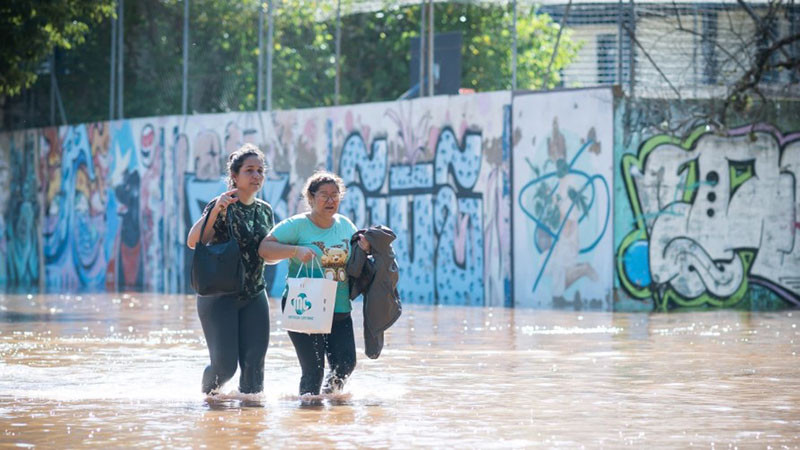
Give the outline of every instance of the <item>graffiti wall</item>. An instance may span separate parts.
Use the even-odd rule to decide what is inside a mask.
[[[0,267],[0,282],[14,281],[16,286],[23,290],[31,288],[38,288],[40,277],[40,241],[39,237],[40,209],[40,197],[37,193],[37,168],[35,152],[37,133],[33,131],[23,131],[0,135],[0,253],[5,254],[6,264]]]
[[[299,193],[305,179],[318,168],[339,172],[349,187],[340,209],[360,227],[381,223],[393,228],[398,237],[394,245],[401,268],[401,294],[406,301],[449,304],[506,305],[510,296],[510,92],[267,113],[241,113],[136,119],[51,128],[0,135],[0,220],[3,261],[0,279],[5,286],[38,285],[52,291],[137,290],[180,293],[189,290],[186,274],[193,254],[185,245],[186,234],[208,201],[226,189],[223,176],[228,155],[247,141],[263,148],[270,168],[261,196],[271,204],[280,220],[307,208]],[[281,295],[286,270],[284,264],[266,268],[271,296]]]
[[[617,283],[621,295],[617,310],[646,309],[664,310],[697,307],[736,307],[750,309],[767,309],[800,304],[800,200],[797,177],[800,166],[800,124],[790,124],[783,129],[767,123],[751,123],[725,131],[691,123],[679,132],[661,133],[656,126],[641,121],[635,132],[630,132],[631,111],[622,102],[616,111],[618,166],[615,254]]]
[[[611,309],[612,261],[612,234],[613,98],[610,88],[515,96],[513,102],[513,195],[514,301],[516,305],[542,308]]]
[[[186,234],[209,200],[225,190],[224,174],[228,155],[244,143],[254,143],[264,151],[270,168],[260,196],[271,204],[280,220],[307,209],[299,193],[306,178],[319,168],[339,172],[349,188],[340,208],[360,227],[383,223],[396,231],[395,249],[401,270],[400,292],[404,301],[420,303],[634,311],[670,310],[695,307],[761,309],[800,306],[800,195],[797,176],[800,164],[800,105],[777,108],[767,121],[748,121],[745,115],[733,129],[719,130],[699,121],[702,114],[680,115],[668,101],[627,101],[606,88],[536,93],[503,92],[313,109],[146,118],[0,133],[0,286],[7,290],[59,292],[137,290],[172,293],[191,292],[186,275],[193,252],[185,246]],[[280,296],[287,267],[283,264],[265,268],[270,296]]]

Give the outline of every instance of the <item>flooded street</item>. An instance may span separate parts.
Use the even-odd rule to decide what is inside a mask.
[[[245,396],[235,393],[239,374],[223,389],[223,398],[209,402],[200,392],[200,377],[208,358],[193,298],[182,295],[106,294],[77,296],[0,295],[0,447],[249,447],[457,447],[482,448],[529,447],[687,447],[692,446],[799,447],[800,439],[800,310],[765,313],[730,311],[659,314],[525,310],[405,305],[404,315],[387,334],[385,348],[379,360],[368,360],[363,352],[360,302],[354,318],[359,363],[342,396],[306,404],[296,396],[300,370],[292,345],[278,322],[276,302],[271,301],[271,336],[263,395]]]

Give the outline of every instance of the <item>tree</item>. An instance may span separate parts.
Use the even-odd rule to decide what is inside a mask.
[[[0,97],[18,95],[22,89],[30,87],[37,80],[37,69],[43,60],[51,54],[54,48],[71,49],[84,42],[85,36],[93,25],[112,15],[114,11],[114,0],[30,0],[5,2],[0,7],[0,40],[3,44],[0,48],[0,60],[4,62],[0,67]]]
[[[259,8],[266,8],[266,0],[191,0],[188,88],[190,113],[256,110]],[[141,0],[124,2],[124,117],[179,114],[181,110],[183,21],[184,0]],[[409,88],[410,39],[419,35],[420,6],[389,5],[378,11],[353,12],[359,2],[342,0],[341,104],[395,99]],[[274,15],[273,78],[272,107],[276,109],[335,105],[335,38],[336,22],[335,1],[276,0]],[[511,88],[511,11],[508,5],[445,3],[435,5],[436,32],[462,31],[463,35],[462,84],[479,92]],[[88,29],[81,49],[56,53],[57,78],[67,118],[74,123],[108,119],[109,100],[111,27],[108,19]],[[559,29],[547,15],[531,10],[519,12],[518,88],[541,88]],[[11,126],[39,126],[47,124],[49,79],[41,79],[27,90],[28,101],[15,100],[18,120]],[[574,58],[577,48],[566,31],[561,37],[559,49],[550,71],[548,86],[558,85],[559,70]]]
[[[420,35],[420,8],[416,5],[408,8],[390,7],[381,11],[347,15],[343,22],[343,103],[395,99],[409,88],[410,39]],[[461,32],[463,36],[462,61],[462,85],[480,91],[511,89],[512,13],[509,5],[450,3],[435,4],[435,32]],[[518,38],[517,87],[521,89],[543,89],[545,77],[558,34],[558,27],[549,16],[531,8],[519,12],[517,27]],[[579,45],[570,39],[571,33],[566,30],[562,35],[557,54],[549,73],[547,87],[556,87],[560,81],[559,71],[575,58]]]
[[[637,94],[644,90],[642,84],[650,88],[650,97],[660,89],[662,98],[679,106],[658,111],[666,114],[663,127],[667,132],[690,127],[697,122],[713,124],[720,130],[745,122],[753,123],[767,118],[782,99],[796,98],[800,92],[800,10],[792,0],[746,1],[737,0],[716,4],[689,5],[673,3],[655,6],[639,14],[639,19],[651,17],[645,30],[624,26],[637,52],[642,65],[653,69],[657,75],[636,87]],[[697,99],[709,98],[699,107]],[[653,24],[660,28],[656,34],[652,30]],[[672,121],[673,116],[683,118]],[[640,68],[637,78],[643,73]]]
[[[745,10],[754,30],[750,36],[743,36],[749,44],[745,52],[733,53],[727,52],[733,62],[743,69],[737,72],[719,111],[719,119],[722,124],[726,124],[729,109],[733,108],[734,112],[743,112],[757,102],[764,106],[769,103],[763,80],[779,78],[779,74],[784,71],[790,72],[791,81],[796,85],[800,77],[800,52],[797,47],[800,40],[800,27],[796,24],[800,17],[791,0],[786,4],[781,0],[770,1],[764,10],[759,13],[753,7],[743,0],[736,1]],[[781,16],[785,16],[793,28],[786,34],[779,33]],[[790,83],[786,83],[783,87],[789,87]]]

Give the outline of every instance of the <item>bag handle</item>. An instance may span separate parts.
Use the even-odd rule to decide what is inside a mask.
[[[316,254],[312,259],[309,265],[307,266],[305,262],[301,262],[300,267],[299,265],[298,270],[294,278],[299,278],[300,272],[305,266],[306,270],[306,275],[308,275],[308,270],[310,265],[311,273],[313,275],[314,264],[317,260]],[[317,262],[317,265],[319,265],[321,271],[322,268],[320,262]]]
[[[232,222],[230,219],[230,212],[228,208],[226,208],[226,216],[225,214],[227,225],[228,223],[229,239],[231,240],[234,238],[232,228]],[[205,218],[203,222],[200,233],[200,243],[204,245],[208,245],[202,243],[202,238],[204,234],[204,230],[208,221],[210,213],[205,214]]]

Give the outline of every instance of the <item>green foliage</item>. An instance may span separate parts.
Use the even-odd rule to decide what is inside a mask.
[[[406,8],[393,7],[379,12],[348,15],[343,22],[343,103],[395,99],[409,88],[410,39],[420,36],[420,9],[418,5]],[[511,89],[512,27],[512,11],[508,5],[454,3],[436,4],[434,17],[436,32],[461,32],[463,36],[462,61],[462,86],[482,91]],[[531,9],[518,11],[517,36],[517,89],[535,89],[544,87],[544,78],[556,42],[559,26],[547,15]],[[556,87],[560,81],[559,71],[575,58],[579,45],[571,41],[571,31],[565,30],[561,37],[558,52],[550,70],[547,87]]]
[[[275,29],[274,38],[272,109],[282,109],[302,107],[328,106],[334,104],[335,56],[335,2],[292,0],[281,0],[274,16]]]
[[[2,48],[4,60],[15,62],[3,69],[3,86],[9,86],[7,73],[26,66],[10,55],[34,54],[26,49],[39,39],[37,54],[26,59],[33,68],[56,45],[68,50],[85,38],[86,43],[77,49],[57,52],[56,71],[67,117],[73,123],[107,119],[109,109],[111,21],[96,22],[114,12],[113,0],[53,2],[42,0],[33,3],[35,7],[1,6],[2,20],[22,30]],[[266,0],[190,0],[190,39],[188,88],[190,113],[256,110],[259,8],[268,8]],[[181,112],[183,58],[183,0],[127,0],[124,5],[124,116],[131,117],[177,114]],[[342,0],[341,104],[395,99],[409,88],[410,39],[420,36],[420,6],[387,5],[380,11],[354,13],[355,0]],[[272,108],[277,109],[326,106],[335,104],[335,65],[336,1],[326,0],[276,0],[274,16],[273,77]],[[453,3],[436,4],[435,25],[437,32],[463,32],[462,85],[480,92],[511,88],[511,9],[506,5]],[[518,12],[518,89],[541,88],[559,28],[549,16],[531,10]],[[28,91],[32,108],[25,126],[39,126],[49,117],[49,79],[43,78]],[[574,59],[578,47],[565,31],[550,73],[548,88],[559,84],[559,70]],[[55,25],[43,25],[22,10],[34,9],[70,19],[56,33],[32,34],[33,39],[20,39],[27,29],[55,30]],[[33,81],[32,70],[27,78],[16,73],[16,89],[4,93],[18,92]]]
[[[84,42],[85,36],[93,25],[112,15],[114,10],[114,0],[28,0],[26,1],[4,1],[0,7],[0,56],[0,96],[16,95],[23,89],[31,86],[37,79],[37,68],[52,52],[54,48],[71,49]]]

